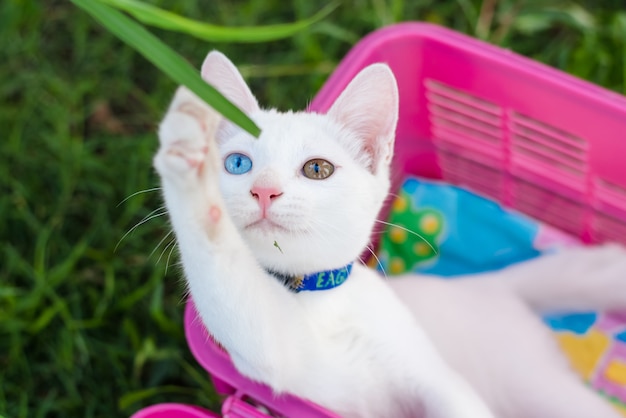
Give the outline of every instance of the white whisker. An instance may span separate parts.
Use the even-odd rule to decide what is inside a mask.
[[[166,266],[165,270],[164,275],[167,275],[167,273],[171,256],[172,256],[173,250],[176,248],[177,244],[175,240],[173,240],[174,244],[171,249],[167,259],[166,262]]]
[[[152,251],[149,256],[148,259],[150,259],[156,251],[161,245],[173,232],[173,230],[170,230],[159,242]],[[158,265],[158,260],[157,263]],[[167,246],[166,247],[167,249]]]
[[[176,239],[174,237],[164,248],[161,253],[155,264],[158,264],[162,258],[165,253],[167,252],[168,248],[176,243]]]
[[[116,207],[118,207],[124,203],[131,198],[140,194],[156,191],[161,190],[161,188],[159,187],[154,187],[156,188],[147,189],[138,191],[128,196],[120,202],[118,203]]]
[[[114,253],[115,252],[123,240],[132,232],[138,227],[143,224],[155,218],[165,215],[168,211],[164,211],[160,213],[156,213],[160,210],[162,210],[165,208],[162,206],[149,213],[149,214],[136,224],[120,238],[114,249]]]
[[[388,279],[388,277],[383,265],[382,264],[379,258],[376,254],[371,248],[370,246],[366,246],[366,248],[372,255],[375,259],[385,279]]]
[[[376,220],[376,222],[389,226],[395,227],[405,231],[414,235],[418,237],[426,243],[435,253],[436,254],[438,254],[438,251],[432,246],[428,240],[418,233],[402,226],[400,225],[395,224],[379,220]]]

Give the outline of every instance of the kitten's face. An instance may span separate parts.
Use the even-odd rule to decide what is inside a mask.
[[[258,112],[253,117],[264,133],[257,140],[243,133],[221,141],[220,151],[225,164],[221,179],[221,188],[231,217],[261,262],[266,267],[294,274],[341,266],[355,259],[367,243],[372,226],[388,187],[387,175],[384,171],[375,176],[360,163],[335,139],[340,133],[337,125],[329,122],[325,116],[310,114],[286,114]],[[231,174],[226,167],[227,158],[241,158],[237,154],[250,157],[252,168],[243,174]]]
[[[397,96],[393,77],[386,67],[379,68],[367,77],[358,77],[344,92],[326,115],[307,113],[283,113],[259,110],[255,100],[230,62],[222,54],[210,53],[203,67],[203,76],[247,112],[263,131],[258,140],[225,122],[219,131],[218,141],[223,163],[220,182],[228,213],[263,267],[290,274],[300,274],[340,267],[356,259],[366,246],[375,220],[389,189],[389,168],[397,110]],[[372,103],[357,103],[373,96],[367,87],[380,82],[379,77],[387,77],[387,94],[392,97],[373,97],[373,101],[387,105],[387,109],[376,109],[378,114],[371,114]],[[390,113],[390,117],[380,118],[381,112]]]

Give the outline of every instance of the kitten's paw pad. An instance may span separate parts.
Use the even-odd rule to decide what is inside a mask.
[[[185,87],[181,86],[176,92],[168,111],[159,128],[159,137],[162,146],[166,146],[170,143],[183,138],[193,141],[197,141],[206,143],[213,141],[218,127],[221,120],[221,116]]]
[[[159,133],[161,142],[161,146],[154,160],[154,164],[158,172],[163,176],[169,177],[190,174],[200,174],[209,153],[209,144],[203,140],[203,135],[200,125],[194,121],[196,120],[185,114],[179,113],[175,113],[167,116],[167,119],[173,124],[167,125],[163,124]]]
[[[216,205],[212,205],[214,206],[211,206],[208,212],[209,217],[208,217],[210,222],[214,224],[218,223],[222,217],[222,211],[220,207]]]
[[[216,128],[215,118],[212,118],[212,111],[206,107],[206,105],[203,106],[202,103],[198,103],[197,100],[189,100],[180,103],[175,111],[186,114],[192,117],[200,127],[204,135],[202,136],[209,141],[214,135]]]
[[[180,140],[170,145],[165,151],[166,154],[164,158],[169,167],[177,171],[182,173],[190,171],[196,171],[201,172],[208,152],[208,145],[197,147],[195,143],[183,140]]]
[[[204,103],[186,88],[180,87],[177,91],[166,115],[159,128],[160,149],[155,159],[155,165],[160,174],[166,176],[174,174],[178,176],[188,173],[201,175],[211,158],[217,158],[217,147],[214,140],[220,117],[216,112]],[[215,164],[209,164],[212,168]]]

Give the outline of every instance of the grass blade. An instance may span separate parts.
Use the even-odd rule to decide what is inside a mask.
[[[85,11],[98,21],[116,36],[136,50],[176,82],[185,86],[221,114],[257,138],[261,130],[241,110],[229,101],[213,87],[208,84],[200,77],[199,72],[179,55],[143,27],[112,7],[94,0],[70,0],[76,5]]]
[[[337,3],[331,3],[309,18],[291,23],[260,26],[234,27],[222,27],[190,19],[137,0],[99,0],[128,13],[145,24],[163,29],[184,33],[205,40],[215,42],[231,42],[254,43],[272,41],[290,37],[319,21],[328,15],[337,7]]]

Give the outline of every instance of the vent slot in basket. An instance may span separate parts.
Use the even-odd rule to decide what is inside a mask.
[[[583,139],[537,120],[512,111],[511,116],[511,147],[510,151],[512,168],[516,171],[522,169],[561,184],[569,188],[582,192],[586,187],[586,179],[588,164],[588,143]]]
[[[518,179],[513,182],[511,195],[512,201],[512,206],[526,214],[536,219],[556,227],[566,232],[581,236],[585,227],[585,206],[581,203],[584,200],[577,201],[558,194],[554,190],[548,189]]]
[[[606,241],[614,241],[626,244],[626,223],[624,219],[626,219],[626,213],[624,213],[622,218],[620,219],[602,212],[595,212],[591,228],[591,233],[593,241],[599,242]]]
[[[590,181],[589,142],[585,139],[552,125],[510,109],[504,108],[493,102],[429,78],[424,84],[432,139],[438,151],[438,162],[444,180],[467,187],[486,196],[493,198],[534,218],[579,237],[592,237],[595,241],[612,240],[626,242],[626,188],[604,180]],[[592,191],[594,198],[594,209],[587,204]]]
[[[602,179],[597,179],[594,183],[594,193],[596,212],[594,212],[591,227],[591,235],[594,241],[616,241],[626,244],[626,188],[609,181]]]
[[[626,212],[626,188],[620,186],[612,182],[601,179],[596,179],[594,191],[595,197],[599,203],[611,206],[620,210]],[[626,215],[624,222],[626,222]]]
[[[502,171],[499,167],[490,166],[479,163],[476,159],[465,158],[457,153],[440,148],[439,157],[439,161],[442,168],[443,177],[445,180],[457,185],[465,186],[488,197],[499,200],[502,187],[503,178]]]
[[[468,187],[475,191],[492,198],[500,200],[503,185],[504,155],[502,140],[502,109],[496,104],[429,78],[425,83],[428,112],[433,140],[438,150],[438,161],[444,179],[452,183]]]
[[[501,141],[502,135],[501,108],[493,103],[433,80],[426,80],[425,84],[432,135],[435,143],[445,143],[477,152],[495,158],[500,159],[502,155],[502,148]]]

